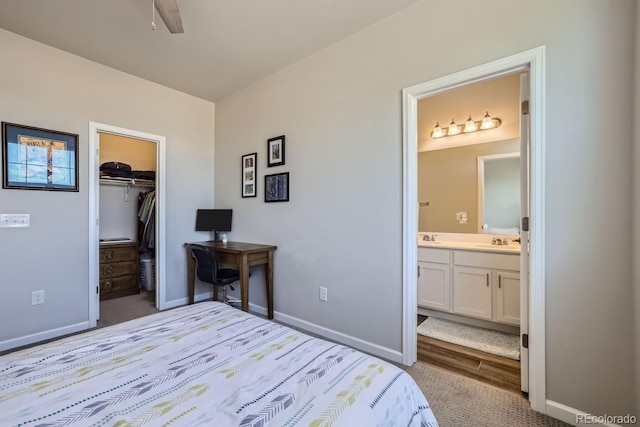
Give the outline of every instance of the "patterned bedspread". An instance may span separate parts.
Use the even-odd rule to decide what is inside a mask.
[[[216,302],[205,302],[171,310],[110,327],[92,331],[0,357],[0,426],[268,426],[286,427],[301,426],[422,426],[438,426],[424,396],[410,376],[394,365],[344,346],[311,337],[292,329]]]

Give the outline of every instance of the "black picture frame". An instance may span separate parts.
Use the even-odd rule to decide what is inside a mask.
[[[71,133],[6,122],[2,122],[2,148],[3,188],[10,189],[45,190],[78,192],[78,134]]]
[[[265,175],[264,200],[266,202],[289,202],[289,172],[275,174]]]
[[[241,169],[242,175],[242,198],[257,197],[257,153],[242,155]]]
[[[282,135],[277,137],[271,138],[267,140],[267,166],[269,167],[280,166],[285,164],[285,137],[286,136]]]

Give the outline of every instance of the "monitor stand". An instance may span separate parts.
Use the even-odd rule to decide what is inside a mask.
[[[220,232],[218,231],[213,231],[214,235],[213,241],[215,242],[219,242],[221,241]]]

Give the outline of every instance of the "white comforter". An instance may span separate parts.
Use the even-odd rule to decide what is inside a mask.
[[[219,303],[207,302],[159,313],[107,328],[96,330],[0,357],[0,426],[7,426],[275,426],[282,427],[305,426],[438,426],[423,394],[409,375],[393,365],[344,346],[321,340]]]

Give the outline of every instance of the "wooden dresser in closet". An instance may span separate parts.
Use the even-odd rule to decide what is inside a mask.
[[[139,278],[139,259],[138,246],[137,242],[126,242],[124,243],[101,243],[99,252],[100,278],[100,300],[106,300],[140,293]]]

